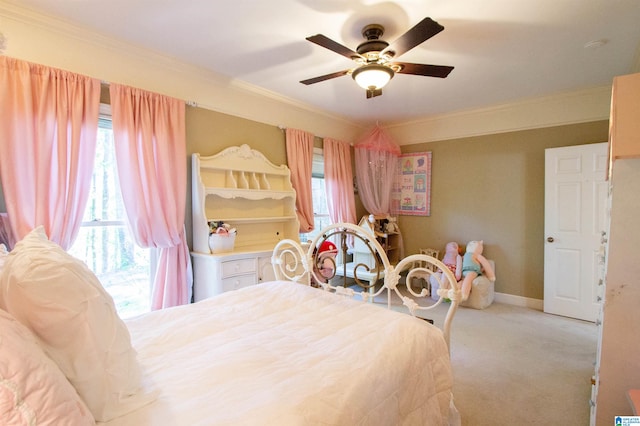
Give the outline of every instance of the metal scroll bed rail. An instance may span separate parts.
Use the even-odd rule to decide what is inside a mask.
[[[346,223],[337,223],[324,228],[306,248],[296,241],[288,239],[280,241],[273,250],[272,262],[277,279],[297,282],[308,285],[316,285],[327,291],[350,297],[360,297],[364,302],[372,301],[377,297],[386,295],[388,308],[391,308],[394,294],[405,305],[411,315],[416,316],[421,311],[431,311],[448,299],[450,304],[441,328],[448,346],[450,341],[451,324],[460,302],[460,290],[453,274],[440,260],[425,254],[415,254],[405,257],[395,265],[391,264],[382,246],[369,231],[357,225]],[[438,280],[438,299],[434,302],[430,297],[427,289],[421,288],[417,293],[410,284],[413,277],[418,276]],[[351,248],[357,244],[370,250],[372,263],[349,261],[351,256]],[[431,301],[431,303],[418,303],[421,299]],[[356,290],[359,285],[361,291]]]

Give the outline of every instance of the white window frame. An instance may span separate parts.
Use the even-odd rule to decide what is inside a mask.
[[[324,184],[324,160],[323,149],[321,148],[314,147],[313,151],[312,172],[312,179],[322,179],[323,185],[323,189],[327,187]],[[313,211],[314,209],[314,225],[317,225],[319,219],[326,218],[329,224],[331,221],[329,213],[318,213],[317,207],[314,202]],[[308,233],[301,233],[300,236],[301,241],[312,240],[317,235],[321,228],[316,226],[314,230]],[[324,190],[325,198],[325,208],[329,208],[326,204],[326,189]]]
[[[121,220],[103,220],[100,218],[92,218],[92,220],[81,222],[81,228],[115,227],[122,227],[127,228],[128,224],[125,217]],[[148,279],[149,293],[149,297],[151,297],[152,289],[152,283],[154,282],[156,271],[159,251],[155,248],[148,248],[145,250],[149,250],[149,274]],[[99,114],[100,120],[111,121],[112,116],[111,113],[111,105],[101,103],[99,109]]]

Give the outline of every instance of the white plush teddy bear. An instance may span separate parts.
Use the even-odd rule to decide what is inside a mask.
[[[397,224],[397,219],[394,217],[389,217],[387,223],[386,223],[384,231],[388,233],[396,233],[400,230]]]

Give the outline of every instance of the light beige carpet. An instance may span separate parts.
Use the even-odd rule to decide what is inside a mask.
[[[597,347],[597,326],[593,323],[547,314],[537,310],[505,304],[495,303],[483,310],[459,307],[453,322],[451,337],[451,359],[454,375],[454,398],[464,426],[541,425],[572,425],[580,426],[589,424],[591,386]],[[443,303],[430,312],[420,311],[419,316],[435,320],[435,326],[441,327],[449,304]],[[393,310],[407,311],[395,294],[391,300]],[[380,295],[375,303],[386,305],[387,297]],[[433,303],[428,299],[420,305]],[[361,290],[356,286],[351,286],[356,291]]]
[[[460,307],[453,322],[451,338],[451,353],[454,376],[454,398],[464,426],[531,425],[589,425],[589,404],[597,341],[596,324],[543,313],[536,310],[504,304],[495,303],[483,311]],[[440,305],[435,313],[423,315],[434,320],[437,326],[441,326],[448,305]]]
[[[460,309],[454,320],[451,342],[452,365],[454,370],[454,393],[456,405],[461,413],[463,425],[555,425],[559,423],[567,425],[589,425],[591,382],[596,354],[597,336],[596,326],[592,323],[547,314],[534,310],[502,304],[494,304],[487,309],[480,311],[464,308]]]

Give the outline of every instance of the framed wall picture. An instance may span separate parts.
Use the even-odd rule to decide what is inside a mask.
[[[396,177],[392,190],[391,203],[391,213],[395,215],[407,215],[430,216],[431,161],[432,152],[405,153],[399,156]]]

